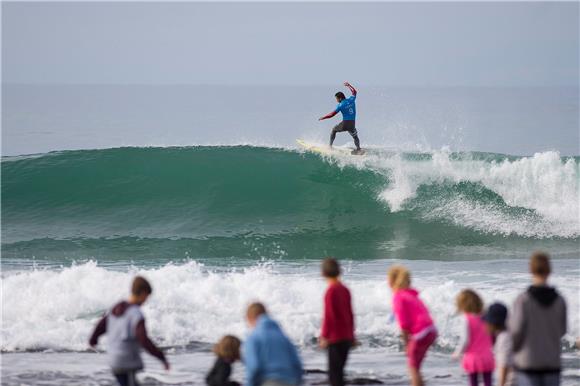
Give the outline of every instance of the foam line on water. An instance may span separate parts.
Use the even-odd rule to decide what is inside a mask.
[[[319,330],[325,284],[319,276],[318,265],[284,267],[271,264],[262,264],[246,268],[216,271],[193,261],[178,265],[170,264],[157,268],[143,269],[134,268],[123,271],[102,268],[93,261],[57,270],[34,270],[6,273],[2,278],[3,315],[1,333],[2,350],[85,350],[91,329],[105,310],[126,295],[131,278],[138,273],[150,279],[154,288],[153,296],[144,308],[148,328],[152,336],[164,346],[184,346],[192,342],[213,342],[223,334],[233,333],[243,337],[248,332],[243,317],[245,307],[252,301],[259,300],[264,302],[296,343],[304,347],[312,346]],[[439,349],[447,352],[457,341],[461,322],[456,316],[454,298],[461,288],[470,287],[479,291],[487,303],[498,300],[511,304],[516,295],[529,284],[529,277],[518,267],[526,263],[463,263],[465,268],[459,270],[456,263],[428,262],[407,262],[413,269],[415,283],[435,319],[440,332]],[[353,294],[357,333],[363,344],[362,351],[374,347],[395,347],[398,343],[398,328],[391,321],[390,293],[384,281],[384,273],[391,261],[346,265],[345,279]],[[564,266],[554,278],[554,282],[567,299],[570,312],[570,330],[565,339],[571,347],[578,333],[578,302],[577,265],[572,261],[561,260]]]

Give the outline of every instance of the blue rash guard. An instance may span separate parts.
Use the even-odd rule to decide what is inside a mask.
[[[357,96],[353,95],[348,98],[341,101],[337,106],[335,110],[336,113],[341,112],[343,117],[343,121],[354,121],[356,116],[356,108],[355,101],[356,97]]]

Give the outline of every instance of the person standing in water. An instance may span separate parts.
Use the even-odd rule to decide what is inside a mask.
[[[352,154],[357,154],[361,152],[360,143],[355,123],[356,113],[356,105],[355,103],[357,91],[350,83],[346,82],[344,84],[351,92],[353,96],[346,98],[343,92],[337,92],[335,95],[338,104],[335,110],[320,118],[319,121],[334,117],[339,112],[341,112],[343,117],[343,121],[336,125],[332,130],[330,138],[330,147],[332,147],[337,132],[341,132],[348,131],[353,138],[356,149]]]

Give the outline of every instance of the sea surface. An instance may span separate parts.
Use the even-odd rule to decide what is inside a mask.
[[[325,284],[319,273],[320,258],[333,255],[342,261],[345,281],[353,293],[357,335],[362,345],[352,352],[346,377],[378,381],[388,385],[408,385],[404,354],[391,311],[391,294],[384,279],[389,265],[402,262],[412,270],[413,281],[436,321],[440,336],[425,364],[425,375],[430,385],[463,385],[468,381],[450,354],[458,342],[461,323],[453,302],[461,288],[475,288],[487,304],[498,300],[509,305],[530,283],[526,259],[535,248],[550,251],[555,263],[551,280],[568,302],[569,330],[563,340],[564,386],[580,382],[580,354],[574,345],[580,334],[580,158],[578,148],[578,89],[370,89],[359,94],[360,133],[366,156],[339,155],[326,157],[302,151],[293,143],[297,137],[324,144],[332,123],[317,124],[315,118],[331,110],[333,89],[288,87],[82,86],[3,85],[2,176],[2,324],[0,330],[2,385],[112,385],[104,353],[106,337],[95,352],[86,345],[93,326],[107,308],[127,295],[132,276],[139,273],[151,280],[155,292],[143,308],[151,337],[169,353],[172,370],[168,374],[150,357],[141,376],[145,384],[200,384],[212,361],[211,345],[228,332],[245,338],[244,309],[250,301],[262,300],[299,348],[305,362],[307,385],[324,381],[325,355],[316,348]],[[237,364],[233,377],[243,380],[243,366]],[[339,146],[349,146],[348,135],[338,139]]]

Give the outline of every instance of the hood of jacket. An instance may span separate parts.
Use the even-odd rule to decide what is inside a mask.
[[[541,305],[544,307],[548,307],[552,305],[559,296],[557,291],[553,287],[545,286],[530,286],[527,291],[530,296]]]

